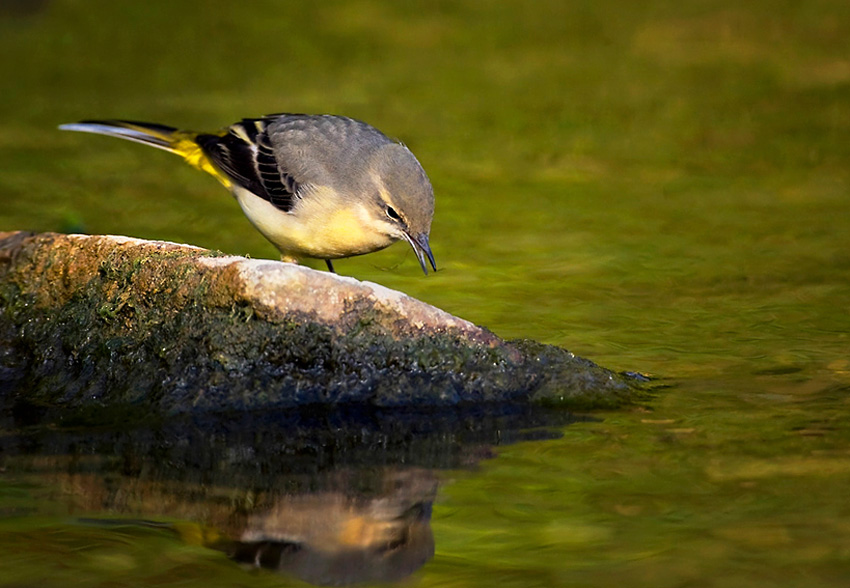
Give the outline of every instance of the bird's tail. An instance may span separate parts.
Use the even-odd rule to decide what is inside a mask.
[[[179,155],[188,163],[194,167],[211,174],[222,182],[226,187],[230,187],[231,181],[219,171],[212,163],[196,140],[200,134],[196,132],[183,130],[159,124],[120,120],[88,120],[74,123],[60,125],[58,129],[63,130],[85,132],[110,136],[124,139],[155,147]]]

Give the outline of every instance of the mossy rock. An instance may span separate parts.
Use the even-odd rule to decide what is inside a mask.
[[[229,257],[193,247],[119,237],[21,233],[0,233],[0,393],[5,401],[74,408],[134,407],[160,414],[206,411],[250,410],[301,405],[361,404],[384,407],[431,407],[512,402],[564,406],[570,408],[617,407],[645,394],[640,381],[607,370],[562,349],[528,341],[504,342],[489,331],[404,295],[377,285],[285,263]]]

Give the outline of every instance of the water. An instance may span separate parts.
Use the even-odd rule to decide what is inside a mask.
[[[325,436],[296,436],[294,448],[284,442],[292,420],[182,423],[147,430],[69,422],[4,432],[0,492],[1,585],[299,585],[298,570],[328,569],[328,544],[360,550],[341,568],[385,570],[393,560],[421,586],[846,586],[850,575],[850,374],[849,193],[850,147],[850,17],[846,3],[618,2],[599,3],[401,4],[369,2],[240,6],[186,2],[156,9],[134,3],[42,3],[36,11],[0,11],[4,123],[0,131],[0,229],[82,230],[175,240],[257,257],[274,256],[218,185],[165,154],[120,142],[56,132],[56,124],[92,117],[120,117],[205,128],[272,111],[338,112],[361,118],[404,140],[421,160],[436,187],[438,206],[431,242],[441,271],[424,279],[406,246],[336,264],[339,272],[399,289],[511,337],[528,337],[560,345],[610,368],[652,372],[664,386],[648,405],[573,422],[468,414],[408,421],[309,419]],[[291,564],[283,574],[249,570],[230,559],[236,538],[272,528],[270,514],[301,547],[265,554]],[[297,503],[338,532],[306,536],[292,513]]]

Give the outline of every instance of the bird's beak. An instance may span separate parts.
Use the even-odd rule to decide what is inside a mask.
[[[423,271],[427,276],[428,272],[426,261],[426,257],[435,272],[437,271],[435,260],[430,248],[428,233],[422,233],[414,236],[404,232],[405,239],[409,242],[415,253]]]

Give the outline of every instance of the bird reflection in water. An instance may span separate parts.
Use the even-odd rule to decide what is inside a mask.
[[[363,582],[389,582],[408,576],[427,562],[434,555],[434,541],[430,525],[431,505],[437,488],[430,475],[418,478],[408,471],[406,484],[399,487],[395,494],[370,498],[345,496],[339,493],[306,494],[280,497],[270,509],[250,516],[239,540],[228,547],[228,555],[237,562],[287,573],[314,584],[323,585],[341,585]]]

